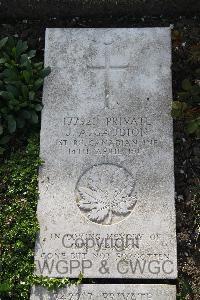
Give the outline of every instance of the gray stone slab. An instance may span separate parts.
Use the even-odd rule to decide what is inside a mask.
[[[45,162],[40,171],[39,185],[40,197],[38,205],[38,216],[41,230],[36,249],[36,273],[56,277],[76,277],[82,272],[86,278],[120,278],[177,278],[174,192],[172,120],[170,115],[172,94],[171,85],[171,37],[169,28],[145,28],[139,29],[46,29],[45,64],[52,67],[51,75],[46,79],[44,88],[41,136],[41,157]]]
[[[43,288],[37,287],[36,289],[34,286],[32,293],[31,300],[37,300],[41,299],[46,300],[103,300],[165,300],[176,300],[176,286],[172,285],[168,285],[160,284],[159,285],[149,284],[144,285],[142,284],[112,284],[108,285],[104,284],[83,284],[85,285],[73,286],[62,289],[56,292],[49,292]]]

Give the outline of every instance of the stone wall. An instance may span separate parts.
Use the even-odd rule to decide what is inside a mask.
[[[2,20],[13,19],[21,19],[25,18],[34,19],[48,18],[51,17],[62,18],[76,16],[102,16],[111,15],[115,16],[126,15],[131,15],[138,17],[146,15],[157,16],[163,15],[166,16],[177,16],[181,15],[190,16],[194,16],[200,14],[200,1],[196,0],[0,0],[0,17]]]

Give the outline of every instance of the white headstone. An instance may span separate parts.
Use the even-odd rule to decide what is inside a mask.
[[[56,292],[49,292],[43,288],[38,287],[33,289],[31,300],[41,300],[39,299],[48,300],[176,300],[176,286],[159,284],[159,285],[148,284],[144,285],[138,284],[93,284],[88,285],[84,284],[84,285],[75,286],[71,286],[67,288],[60,290]]]
[[[174,192],[172,120],[170,115],[172,94],[171,85],[171,37],[169,28],[126,28],[122,29],[46,29],[45,65],[51,67],[52,72],[45,82],[44,88],[41,136],[41,158],[45,161],[40,171],[38,214],[41,229],[36,251],[36,262],[37,274],[59,277],[76,277],[82,272],[86,278],[177,278]]]

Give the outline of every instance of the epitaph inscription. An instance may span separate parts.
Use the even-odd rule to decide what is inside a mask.
[[[173,153],[172,119],[170,114],[172,93],[171,86],[171,38],[169,28],[107,29],[52,29],[46,30],[45,65],[51,67],[52,71],[44,83],[41,135],[41,159],[45,162],[40,169],[39,186],[38,218],[40,225],[40,235],[37,242],[35,260],[37,274],[52,277],[78,277],[81,272],[85,278],[138,278],[171,279],[177,276],[175,217],[174,200]]]

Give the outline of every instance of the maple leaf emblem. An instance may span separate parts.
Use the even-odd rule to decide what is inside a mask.
[[[115,223],[120,220],[129,215],[136,203],[136,198],[133,194],[135,184],[134,183],[132,176],[125,168],[112,164],[102,164],[100,165],[96,165],[91,168],[86,172],[83,175],[79,183],[78,184],[77,189],[79,196],[77,200],[78,206],[82,212],[87,215],[88,219],[97,223],[109,225]]]

